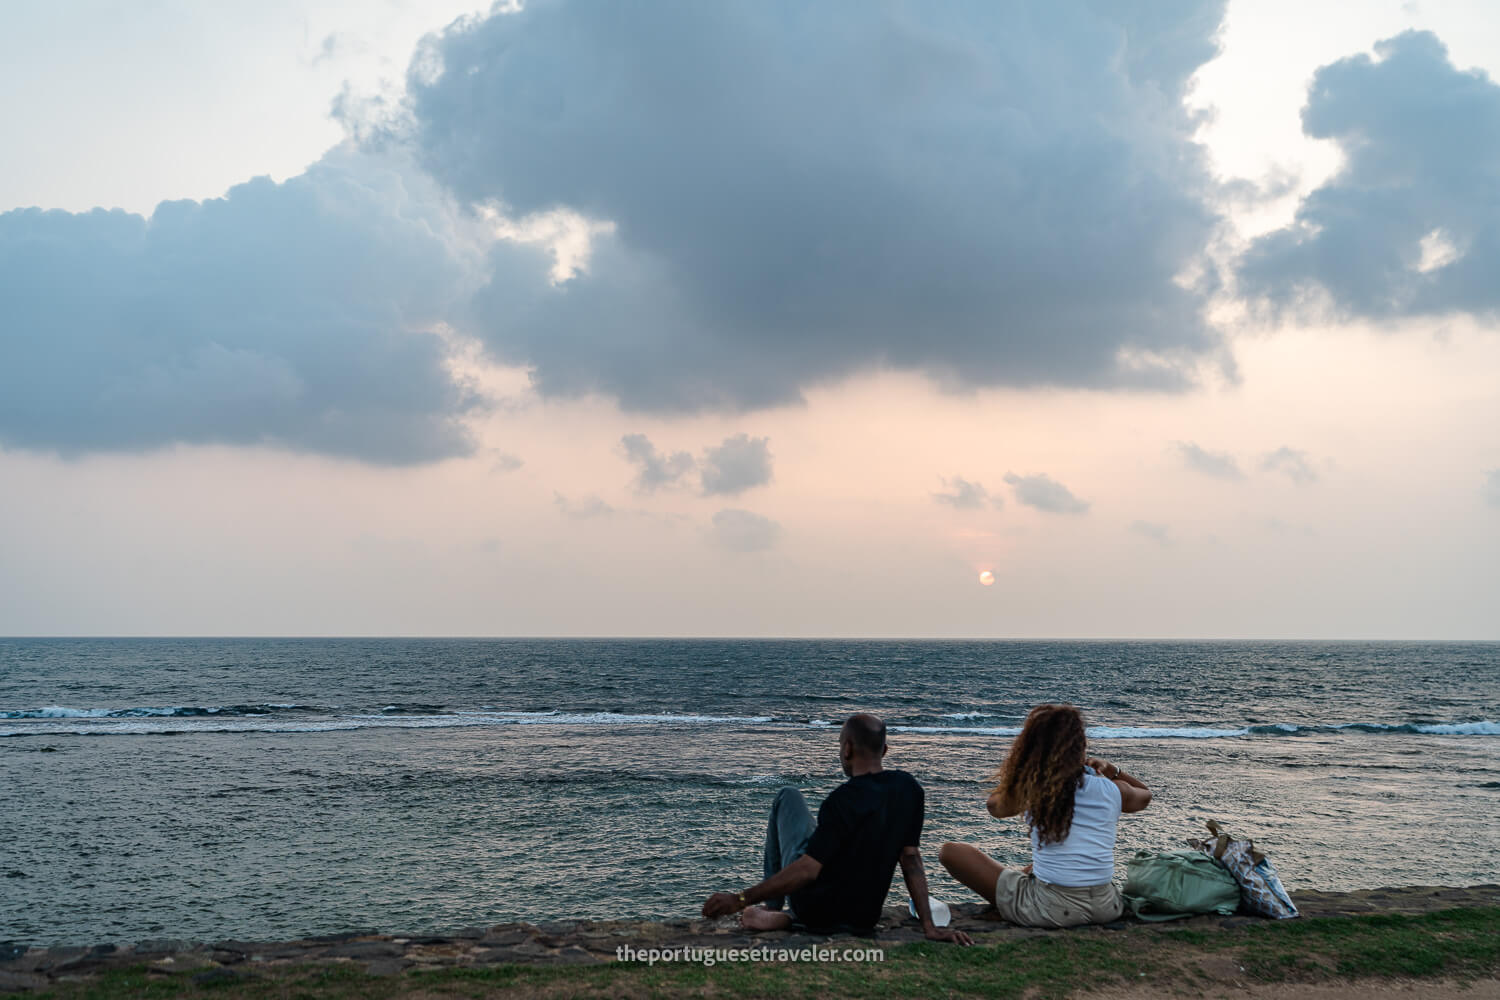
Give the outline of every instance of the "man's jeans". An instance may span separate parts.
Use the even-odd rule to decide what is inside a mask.
[[[769,878],[789,865],[805,852],[808,842],[816,827],[816,821],[800,791],[795,788],[787,787],[780,790],[773,801],[767,830],[764,854],[764,878]],[[764,905],[771,910],[782,910],[784,897],[765,900]]]

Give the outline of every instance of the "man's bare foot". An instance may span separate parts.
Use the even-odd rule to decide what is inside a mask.
[[[747,907],[740,914],[740,920],[743,928],[752,931],[768,931],[786,929],[791,923],[792,919],[790,915],[784,912],[771,910],[758,904]]]

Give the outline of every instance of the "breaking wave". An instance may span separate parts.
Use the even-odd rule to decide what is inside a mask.
[[[78,708],[55,706],[0,711],[0,736],[137,735],[246,732],[309,733],[379,728],[428,729],[520,726],[774,726],[798,729],[826,729],[838,724],[830,720],[753,715],[544,711],[510,711],[489,707],[478,710],[451,710],[433,703],[391,704],[369,709],[270,703],[253,703],[214,707],[186,706],[112,708]],[[1241,726],[1093,726],[1087,733],[1094,740],[1167,739],[1222,739],[1252,737],[1292,737],[1353,731],[1374,734],[1405,734],[1467,736],[1500,736],[1500,722],[1486,720],[1431,723],[1392,723],[1264,724]],[[1019,726],[971,724],[985,717],[979,713],[953,713],[939,717],[900,719],[889,725],[892,732],[1010,737],[1019,732]]]

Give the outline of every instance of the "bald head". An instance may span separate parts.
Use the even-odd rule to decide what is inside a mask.
[[[870,714],[861,713],[851,716],[845,723],[841,732],[841,741],[847,741],[857,754],[871,756],[878,759],[884,754],[886,747],[886,726],[882,720]]]

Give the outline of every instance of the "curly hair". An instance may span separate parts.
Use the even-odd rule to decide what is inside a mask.
[[[1073,820],[1075,791],[1082,784],[1086,757],[1086,728],[1081,712],[1070,704],[1043,704],[1031,710],[995,778],[1003,798],[1024,808],[1030,825],[1042,843],[1059,843],[1067,837]]]

